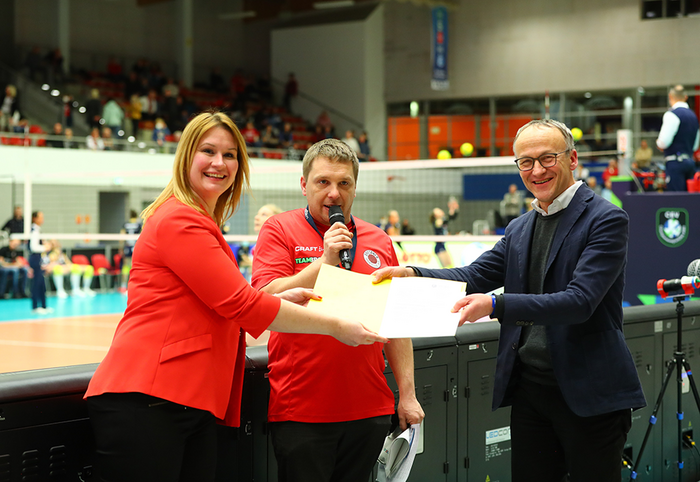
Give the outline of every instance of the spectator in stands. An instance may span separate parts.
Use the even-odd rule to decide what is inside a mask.
[[[142,109],[141,98],[137,94],[133,94],[130,98],[130,103],[128,109],[128,114],[131,121],[131,126],[132,130],[131,135],[137,137],[139,129],[139,124],[142,118]]]
[[[142,107],[142,119],[146,121],[154,121],[159,116],[160,108],[157,98],[157,93],[155,89],[150,89],[147,95],[140,98],[140,102]]]
[[[145,223],[137,247],[126,312],[116,331],[109,351],[92,377],[86,395],[97,455],[95,465],[96,479],[130,481],[215,481],[218,424],[239,426],[246,342],[240,334],[247,331],[257,337],[266,329],[335,335],[353,345],[388,341],[354,322],[301,307],[285,300],[302,303],[314,295],[308,290],[281,291],[274,296],[252,289],[237,270],[233,256],[219,229],[238,205],[244,188],[248,183],[249,162],[242,137],[231,119],[220,113],[202,113],[187,125],[176,155],[173,178],[155,202],[143,212]],[[214,170],[224,175],[214,182],[208,174]],[[389,391],[390,405],[393,411],[393,397]]]
[[[21,298],[26,298],[26,286],[29,275],[29,269],[25,262],[22,261],[20,247],[21,241],[15,238],[10,240],[8,246],[0,248],[0,299],[5,296],[8,278],[9,278],[12,286],[11,292],[7,294],[8,297]]]
[[[357,140],[354,135],[354,133],[352,130],[348,129],[345,134],[345,136],[342,140],[345,144],[349,146],[356,154],[360,153],[360,146]]]
[[[100,120],[102,117],[103,106],[100,97],[100,93],[97,88],[92,89],[90,94],[90,98],[85,105],[87,122],[91,128],[98,127],[100,126]]]
[[[131,70],[136,73],[137,77],[141,78],[146,76],[148,72],[148,62],[145,58],[141,58],[136,61]]]
[[[294,138],[291,123],[287,122],[284,125],[283,129],[279,136],[279,143],[280,147],[286,149],[292,147],[294,144]]]
[[[174,107],[171,108],[171,119],[166,119],[166,121],[173,131],[182,131],[187,123],[190,117],[194,111],[190,105],[186,101],[182,95],[178,95],[175,99]]]
[[[239,109],[243,109],[245,105],[245,78],[241,69],[236,69],[233,75],[230,80],[230,92],[234,99],[234,105]]]
[[[36,314],[47,314],[53,312],[53,308],[47,308],[46,303],[46,287],[42,269],[42,257],[48,250],[49,246],[41,241],[41,227],[44,221],[44,217],[43,212],[39,211],[32,212],[32,224],[29,242],[29,248],[30,252],[29,263],[31,269],[33,273],[33,280],[31,285],[32,305],[32,312]]]
[[[161,115],[165,122],[170,126],[176,121],[179,115],[180,106],[178,104],[177,97],[173,96],[170,90],[166,90],[164,94],[161,111]]]
[[[108,126],[103,126],[101,131],[101,135],[104,147],[104,150],[115,150],[116,147],[114,143],[113,133],[112,129]]]
[[[524,199],[523,192],[519,191],[516,184],[511,184],[509,187],[508,192],[504,194],[503,201],[503,212],[505,216],[504,222],[506,226],[513,220],[522,214],[522,212],[524,205]]]
[[[264,122],[271,125],[278,131],[283,128],[283,121],[281,117],[277,111],[269,106],[264,109]]]
[[[172,77],[168,77],[165,84],[162,88],[161,91],[164,96],[169,96],[175,99],[180,93],[180,89],[178,85],[177,85]]]
[[[104,120],[104,124],[110,128],[113,134],[114,134],[119,138],[121,138],[120,132],[122,132],[125,113],[119,104],[113,98],[109,98],[104,106],[102,117]]]
[[[2,228],[2,230],[6,231],[10,234],[20,234],[24,232],[24,225],[23,210],[21,206],[15,205],[13,212],[13,216],[6,222]]]
[[[105,148],[104,142],[100,135],[100,131],[99,127],[93,127],[90,134],[86,138],[86,148],[92,150],[104,150]]]
[[[574,179],[578,181],[579,180],[586,182],[589,177],[590,177],[590,173],[588,169],[584,167],[582,163],[579,163],[575,171],[574,172]]]
[[[166,137],[170,136],[171,133],[168,127],[163,118],[157,118],[154,127],[152,136],[152,140],[162,147],[166,141]]]
[[[67,127],[73,127],[73,104],[74,100],[71,95],[64,95],[62,98],[63,103],[62,116],[62,123]]]
[[[107,76],[110,81],[117,83],[124,81],[123,69],[122,65],[114,56],[110,56],[108,60],[107,67]]]
[[[401,231],[401,235],[413,235],[415,234],[415,230],[410,224],[409,220],[405,218],[402,220]]]
[[[390,210],[388,213],[387,222],[383,230],[390,236],[399,235],[401,230],[400,219],[399,214],[397,210]]]
[[[158,62],[152,62],[151,65],[148,76],[148,80],[149,90],[152,89],[156,91],[157,93],[161,92],[163,87],[167,83],[167,78],[160,65]]]
[[[4,92],[5,94],[1,105],[0,106],[0,131],[10,131],[14,129],[15,119],[19,111],[19,103],[17,95],[17,90],[15,86],[10,84],[5,87]]]
[[[358,142],[360,150],[358,154],[358,160],[361,162],[367,162],[371,160],[370,148],[369,146],[367,134],[366,132],[362,132],[359,137]]]
[[[284,92],[283,103],[284,108],[290,113],[292,112],[291,107],[291,103],[292,99],[298,95],[298,83],[296,79],[294,72],[289,73]]]
[[[22,117],[13,127],[13,132],[20,134],[28,134],[30,129],[29,122],[26,118]],[[25,137],[23,145],[27,146],[30,145],[29,140]]]
[[[271,148],[276,148],[280,147],[280,134],[272,125],[268,124],[263,132],[262,137],[262,143],[264,147]]]
[[[321,125],[325,132],[327,127],[328,128],[333,128],[333,124],[327,111],[323,110],[319,115],[316,121],[316,125]]]
[[[73,139],[73,132],[72,128],[68,127],[66,127],[65,132],[65,136],[64,147],[67,148],[74,148],[72,149],[78,148],[78,146]]]
[[[254,234],[258,235],[265,221],[273,216],[283,212],[281,208],[272,203],[261,206],[254,217]],[[268,344],[269,336],[269,331],[266,331],[261,335],[257,339],[246,333],[246,346],[256,346]],[[251,268],[255,251],[255,244],[246,248],[245,250],[242,245],[237,254],[242,258],[248,257],[246,261]],[[246,279],[250,282],[251,269],[249,267],[244,275],[248,275]]]
[[[595,176],[590,176],[586,179],[586,183],[590,189],[594,191],[597,194],[603,196],[602,187],[598,184],[597,179]]]
[[[128,79],[125,83],[124,96],[126,99],[130,99],[134,95],[140,96],[141,92],[141,80],[135,70],[130,71]]]
[[[63,134],[63,127],[60,122],[56,122],[53,127],[52,134],[53,138],[46,140],[46,147],[61,148],[65,148],[65,142]]]
[[[62,250],[58,240],[44,240],[48,250],[45,255],[42,267],[43,272],[52,277],[56,291],[57,298],[66,298],[68,294],[65,289],[64,282],[66,276],[70,276],[72,294],[78,296],[94,296],[97,294],[90,288],[94,275],[94,267],[89,264],[76,264],[71,262]],[[82,279],[82,290],[81,287],[81,277]]]
[[[249,120],[246,124],[246,126],[241,132],[246,143],[247,147],[261,147],[262,145],[260,138],[260,133],[255,127],[253,121]]]
[[[618,176],[618,164],[616,159],[610,159],[609,163],[605,170],[602,174],[602,178],[605,186],[612,177]]]
[[[653,151],[651,147],[649,147],[647,140],[643,139],[640,142],[640,146],[635,152],[634,160],[637,168],[645,171],[649,169],[651,164],[651,160],[653,156]]]
[[[324,128],[320,124],[316,124],[314,128],[314,131],[312,143],[315,143],[320,141],[326,138],[324,132]]]
[[[324,129],[324,139],[335,138],[334,126],[325,126]]]

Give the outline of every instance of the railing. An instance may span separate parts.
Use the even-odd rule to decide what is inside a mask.
[[[57,122],[64,123],[64,106],[60,98],[62,94],[56,85],[52,86],[48,84],[39,85],[22,73],[14,70],[4,64],[0,63],[0,70],[3,78],[8,78],[17,87],[20,101],[19,109],[21,117],[29,119],[36,123],[46,126],[51,126]],[[90,131],[83,116],[74,114],[72,128],[76,134],[81,135]]]
[[[341,118],[355,126],[361,131],[365,130],[363,123],[337,110],[320,100],[300,90],[297,95],[300,98],[308,101],[316,105],[329,113]],[[283,91],[287,83],[278,79],[272,78],[271,82]]]
[[[54,135],[42,133],[32,133],[0,132],[0,145],[34,147],[66,148],[73,149],[88,149],[87,142],[87,137],[68,137],[64,135]],[[178,142],[164,142],[160,144],[154,141],[147,141],[135,139],[132,135],[127,138],[102,138],[105,148],[100,150],[109,150],[135,152],[175,154]],[[248,157],[257,158],[287,160],[302,160],[306,150],[290,148],[285,149],[258,147],[247,147]]]

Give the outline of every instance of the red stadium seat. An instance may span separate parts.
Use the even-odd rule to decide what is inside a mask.
[[[76,254],[71,257],[71,262],[75,264],[86,265],[90,265],[90,261],[88,259],[86,255]]]
[[[103,291],[111,287],[110,278],[116,278],[120,273],[119,267],[114,268],[104,254],[100,253],[96,253],[91,256],[92,264],[95,270],[95,274],[97,274],[99,278],[100,289]]]

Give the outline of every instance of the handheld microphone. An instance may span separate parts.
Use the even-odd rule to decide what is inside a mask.
[[[334,223],[339,222],[345,225],[345,217],[340,206],[334,205],[329,207],[329,224],[332,226]],[[348,249],[342,249],[339,253],[341,264],[345,270],[350,270],[352,266],[352,262],[349,253]]]
[[[669,280],[663,279],[658,280],[657,285],[657,289],[662,298],[666,298],[672,292],[682,291],[686,295],[692,295],[696,287],[700,286],[700,279],[696,276],[685,276],[678,279]]]

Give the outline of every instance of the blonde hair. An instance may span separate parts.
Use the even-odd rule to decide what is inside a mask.
[[[273,213],[273,215],[279,214],[283,211],[280,207],[275,204],[268,204],[261,206],[258,211],[258,212],[264,208],[265,208]]]
[[[181,202],[210,217],[220,226],[233,215],[238,206],[243,193],[250,189],[249,178],[249,162],[244,139],[233,121],[225,114],[221,112],[205,112],[198,115],[189,122],[185,128],[177,147],[173,169],[173,177],[155,201],[140,214],[144,222],[165,202],[173,196]],[[203,136],[210,130],[219,127],[224,128],[232,134],[236,141],[238,149],[238,168],[232,186],[219,196],[213,213],[209,214],[202,206],[202,202],[192,188],[189,177],[194,155]]]

